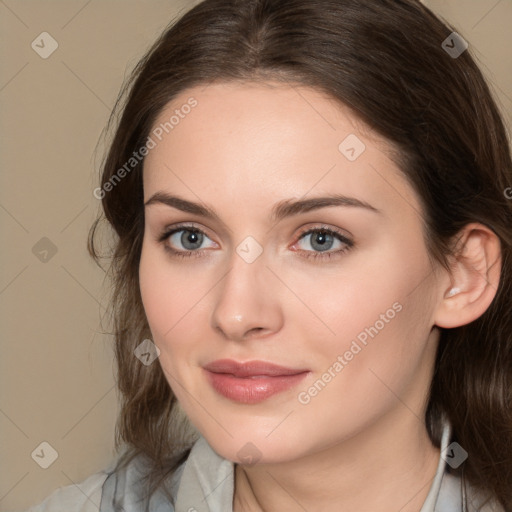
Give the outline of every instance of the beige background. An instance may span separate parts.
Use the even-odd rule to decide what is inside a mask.
[[[2,340],[0,364],[1,387],[0,400],[0,511],[23,509],[40,501],[58,486],[72,484],[107,466],[113,455],[113,433],[117,408],[113,374],[111,337],[101,333],[100,320],[108,300],[107,290],[102,288],[103,272],[95,266],[86,253],[86,235],[100,203],[92,196],[102,152],[93,152],[124,77],[174,15],[198,2],[172,0],[143,2],[130,0],[46,1],[0,0],[1,46],[2,61],[0,81],[2,166],[0,193],[0,228],[4,240],[0,276],[0,307]],[[492,85],[510,127],[512,123],[512,34],[512,0],[433,0],[424,2],[450,22],[464,35]],[[44,60],[30,46],[40,33],[47,32],[58,42],[58,50]],[[48,469],[42,469],[30,456],[44,440],[58,452],[58,457]],[[58,252],[43,254],[49,242],[39,242],[45,236]],[[39,255],[33,254],[33,247],[39,243]]]

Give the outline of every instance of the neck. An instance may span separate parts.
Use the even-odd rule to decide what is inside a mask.
[[[347,511],[418,512],[425,500],[436,472],[440,453],[431,443],[424,424],[401,405],[401,410],[393,412],[353,437],[342,442],[301,458],[283,463],[261,464],[250,467],[236,465],[235,480],[234,512],[265,512],[273,510],[292,510],[314,512]]]

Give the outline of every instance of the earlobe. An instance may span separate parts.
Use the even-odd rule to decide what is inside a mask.
[[[445,328],[453,328],[465,325],[480,317],[489,307],[496,294],[499,284],[501,268],[501,245],[498,236],[491,230],[482,224],[472,223],[464,227],[456,236],[457,242],[453,257],[450,276],[450,284],[448,288],[444,287],[440,292],[441,296],[434,319],[435,326]]]

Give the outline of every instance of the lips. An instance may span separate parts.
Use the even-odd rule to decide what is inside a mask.
[[[205,370],[208,381],[216,392],[233,401],[247,404],[258,403],[278,393],[288,390],[296,385],[309,373],[309,369],[302,369],[290,368],[262,361],[251,361],[243,363],[228,359],[222,359],[207,364],[202,368]]]

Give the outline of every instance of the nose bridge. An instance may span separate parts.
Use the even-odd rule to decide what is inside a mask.
[[[248,237],[236,247],[231,257],[229,270],[221,281],[219,285],[212,314],[212,327],[222,332],[225,337],[235,340],[243,340],[250,331],[258,331],[263,334],[280,329],[281,313],[277,296],[274,292],[274,286],[272,272],[266,267],[268,263],[262,248],[255,240]]]

